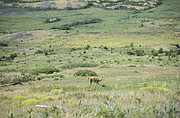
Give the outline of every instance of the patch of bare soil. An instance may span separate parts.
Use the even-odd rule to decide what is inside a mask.
[[[51,33],[50,31],[46,31],[40,30],[42,31],[26,31],[12,34],[0,37],[0,41],[27,41],[40,39],[54,37]]]

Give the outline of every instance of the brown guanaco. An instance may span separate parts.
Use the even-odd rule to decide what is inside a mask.
[[[103,80],[103,76],[102,75],[101,79],[97,77],[90,77],[88,78],[91,86],[92,82],[99,84],[99,82]]]

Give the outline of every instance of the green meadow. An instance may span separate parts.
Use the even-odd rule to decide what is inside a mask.
[[[23,117],[28,118],[75,118],[73,117],[82,118],[124,118],[154,117],[161,118],[178,118],[180,113],[179,105],[180,101],[180,89],[179,84],[180,68],[180,37],[180,9],[178,0],[162,0],[162,4],[150,9],[141,11],[126,9],[111,10],[94,6],[84,9],[69,10],[65,9],[60,10],[54,9],[23,8],[11,7],[0,7],[0,113],[2,118],[19,118]],[[94,76],[100,77],[103,76],[103,80],[97,84],[93,82],[91,86],[87,77]],[[19,84],[9,86],[12,82]]]

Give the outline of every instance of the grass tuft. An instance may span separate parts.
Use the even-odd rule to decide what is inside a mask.
[[[140,88],[140,91],[148,91],[152,92],[156,90],[159,91],[163,90],[161,91],[171,92],[171,90],[166,88],[158,87],[144,87]]]
[[[15,96],[11,99],[16,100],[25,100],[26,98],[22,96]]]

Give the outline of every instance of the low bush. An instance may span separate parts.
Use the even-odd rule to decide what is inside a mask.
[[[11,102],[9,100],[5,100],[0,103],[2,104],[6,104]]]
[[[159,54],[160,52],[160,54],[164,52],[163,49],[164,48],[160,48],[158,51]]]
[[[127,67],[136,67],[136,65],[130,65]]]
[[[50,91],[50,94],[55,94],[56,95],[60,93],[63,93],[64,91],[60,89],[54,89]]]
[[[38,99],[42,99],[43,97],[43,99],[47,97],[46,95],[42,95],[38,96]]]
[[[22,103],[23,106],[27,106],[39,104],[40,101],[36,99],[29,99],[27,100],[26,100],[23,102]]]
[[[89,70],[80,70],[75,73],[74,72],[74,76],[97,76],[97,73]]]
[[[144,50],[136,50],[135,53],[137,56],[144,56],[145,54]]]
[[[79,21],[71,23],[65,24],[66,25],[62,25],[59,27],[55,27],[55,25],[52,29],[66,30],[71,30],[71,26],[72,27],[80,25],[90,24],[94,23],[98,23],[102,22],[102,19],[96,18],[90,18],[92,19],[87,19],[83,21]]]
[[[130,55],[134,55],[136,54],[132,51],[127,51],[127,54]]]
[[[62,19],[55,17],[51,18],[48,18],[45,23],[52,23],[60,21]]]
[[[55,81],[60,79],[61,78],[55,77],[54,78]]]
[[[84,49],[87,50],[91,47],[88,43]]]
[[[37,51],[33,53],[37,54],[41,54],[45,52],[41,50],[37,50]]]
[[[8,46],[8,44],[3,42],[0,42],[0,46],[6,46],[4,47]]]
[[[60,78],[65,78],[65,76],[64,75],[60,75]]]
[[[52,67],[46,67],[44,68],[38,69],[34,69],[31,73],[31,74],[36,75],[38,75],[40,73],[51,74],[55,72],[59,72],[59,69]]]
[[[18,54],[14,53],[10,55],[10,59],[14,59],[14,58],[18,56],[16,55]]]
[[[54,101],[56,98],[52,96],[48,96],[44,98],[43,101]]]

